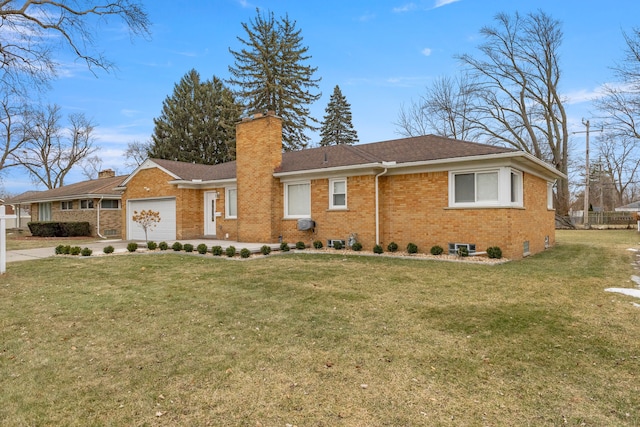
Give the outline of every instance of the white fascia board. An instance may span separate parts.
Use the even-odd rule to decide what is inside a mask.
[[[344,166],[329,168],[325,168],[287,172],[279,172],[272,174],[276,178],[280,178],[281,181],[286,181],[298,179],[308,179],[332,177],[347,176],[370,175],[375,174],[375,170],[381,168],[381,163],[369,163],[367,164],[363,164]]]
[[[236,183],[236,179],[234,177],[233,179],[215,180],[204,181],[194,180],[191,181],[187,180],[177,180],[169,181],[169,184],[175,185],[180,189],[199,189],[218,188],[228,186]]]
[[[106,194],[95,194],[78,194],[66,196],[53,197],[47,198],[27,200],[16,203],[22,205],[36,203],[43,203],[63,201],[95,199],[105,198],[106,199],[115,199],[120,200],[122,195]]]

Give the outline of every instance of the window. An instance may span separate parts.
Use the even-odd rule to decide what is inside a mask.
[[[522,206],[523,202],[522,195],[523,194],[522,189],[523,184],[522,183],[522,172],[511,169],[511,179],[510,183],[511,187],[510,189],[511,195],[511,203],[514,205]]]
[[[82,199],[84,200],[80,200],[80,209],[92,209],[94,208],[94,204],[93,199]]]
[[[498,204],[498,171],[492,171],[490,172],[481,172],[453,174],[454,184],[454,202],[457,204],[466,203],[491,204],[489,203]]]
[[[347,183],[346,179],[329,179],[330,197],[330,202],[329,209],[347,209]]]
[[[227,188],[226,193],[225,214],[226,218],[237,218],[237,188]]]
[[[103,199],[101,202],[101,209],[119,209],[120,207],[119,200],[115,199]]]
[[[311,201],[310,188],[311,186],[309,182],[301,182],[297,183],[285,183],[284,202],[285,210],[284,214],[286,218],[306,218],[310,217],[311,211]]]
[[[38,206],[38,220],[41,221],[51,221],[51,204],[50,202],[47,202],[43,203],[39,203]]]
[[[488,170],[466,171],[453,171],[449,173],[449,207],[523,207],[523,172],[507,167],[501,167]]]
[[[448,251],[450,255],[458,255],[458,252],[461,247],[463,247],[467,249],[468,254],[472,255],[476,253],[476,245],[474,244],[462,243],[449,243],[448,246]]]
[[[73,208],[73,202],[71,201],[61,201],[60,204],[60,209],[63,210],[72,210]]]
[[[554,202],[553,204],[554,196],[553,189],[554,183],[548,182],[547,185],[547,207],[550,211],[554,209]]]

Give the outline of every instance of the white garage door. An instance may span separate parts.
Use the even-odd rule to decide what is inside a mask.
[[[176,238],[176,203],[175,198],[166,198],[164,199],[148,199],[132,200],[128,201],[127,212],[128,219],[127,222],[127,234],[129,240],[145,240],[145,232],[141,225],[133,221],[134,211],[140,212],[143,210],[150,210],[160,213],[160,220],[155,227],[151,227],[148,231],[148,240],[158,243],[162,241],[174,241]]]

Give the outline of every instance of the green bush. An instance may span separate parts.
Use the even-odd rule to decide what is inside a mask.
[[[72,255],[78,255],[80,254],[82,249],[78,246],[74,246],[72,247],[71,247],[69,252],[71,256]]]
[[[441,246],[437,245],[436,245],[432,247],[431,246],[430,253],[433,255],[437,256],[442,254],[444,250]]]
[[[290,250],[290,248],[287,242],[282,242],[280,245],[280,250],[284,252],[286,252]]]
[[[271,251],[271,247],[267,245],[263,245],[260,249],[261,254],[264,255],[268,255]]]
[[[93,251],[90,248],[86,247],[81,250],[81,255],[84,256],[91,256]]]
[[[203,243],[202,243],[198,245],[196,249],[199,254],[206,254],[207,252],[207,245]]]
[[[316,240],[313,242],[313,246],[315,249],[319,249],[323,248],[323,244],[322,241],[318,240]]]
[[[304,250],[306,247],[305,243],[301,241],[298,241],[295,246],[297,250]]]
[[[392,242],[388,244],[387,249],[390,252],[396,252],[398,250],[398,246],[397,243],[393,242]]]
[[[352,250],[355,251],[361,251],[363,246],[362,245],[361,243],[357,242],[355,242],[351,247]]]
[[[180,251],[184,248],[183,247],[182,243],[178,242],[174,242],[172,246],[172,249],[175,251]]]
[[[150,250],[155,250],[158,246],[156,242],[152,241],[148,241],[147,244],[147,248]]]
[[[187,243],[185,244],[184,244],[183,248],[185,252],[189,253],[193,252],[194,248],[193,244]]]
[[[127,250],[130,252],[135,252],[138,248],[138,243],[134,242],[129,242],[127,246]]]
[[[103,252],[106,254],[110,254],[114,252],[114,247],[110,245],[107,246],[103,248]]]
[[[460,246],[457,251],[457,255],[461,257],[467,257],[469,256],[469,252],[467,247],[465,246]]]
[[[339,250],[343,248],[343,245],[341,241],[337,240],[333,242],[333,245],[334,249]]]
[[[236,252],[236,248],[234,246],[230,246],[226,248],[225,252],[227,257],[231,257],[235,256]]]
[[[57,255],[64,254],[65,245],[57,245],[55,249],[55,254]]]
[[[168,250],[169,246],[168,247],[168,243],[163,241],[158,244],[158,248],[163,251]]]
[[[244,248],[240,250],[240,254],[241,258],[249,258],[251,254],[251,252],[249,249],[245,248]]]
[[[89,222],[67,222],[45,221],[41,221],[39,222],[29,222],[28,227],[32,235],[32,236],[43,237],[66,237],[87,236],[91,236],[91,227]]]
[[[376,254],[381,254],[385,251],[383,251],[383,247],[380,245],[375,245],[373,248],[373,252]]]
[[[214,256],[221,256],[223,252],[223,250],[221,246],[217,245],[216,246],[212,246],[211,251]]]
[[[418,252],[418,248],[416,244],[412,243],[408,243],[407,248],[407,252],[410,254],[414,254]]]
[[[498,259],[502,258],[502,252],[500,248],[496,246],[492,247],[490,247],[486,250],[488,257],[494,259]]]

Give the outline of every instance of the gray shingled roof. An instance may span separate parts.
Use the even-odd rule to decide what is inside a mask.
[[[457,140],[431,135],[349,146],[345,145],[321,147],[289,152],[284,152],[281,167],[276,171],[282,173],[363,165],[384,162],[408,163],[474,156],[490,155],[518,151],[513,149]],[[205,165],[157,159],[151,159],[152,161],[183,180],[200,179],[204,181],[231,179],[236,177],[236,161],[215,165]]]
[[[70,198],[75,198],[110,197],[119,198],[121,193],[114,189],[127,177],[125,176],[117,176],[113,177],[103,178],[85,181],[67,185],[55,189],[40,191],[29,191],[5,200],[5,204],[20,204],[34,202],[40,202],[54,200],[62,200]]]

